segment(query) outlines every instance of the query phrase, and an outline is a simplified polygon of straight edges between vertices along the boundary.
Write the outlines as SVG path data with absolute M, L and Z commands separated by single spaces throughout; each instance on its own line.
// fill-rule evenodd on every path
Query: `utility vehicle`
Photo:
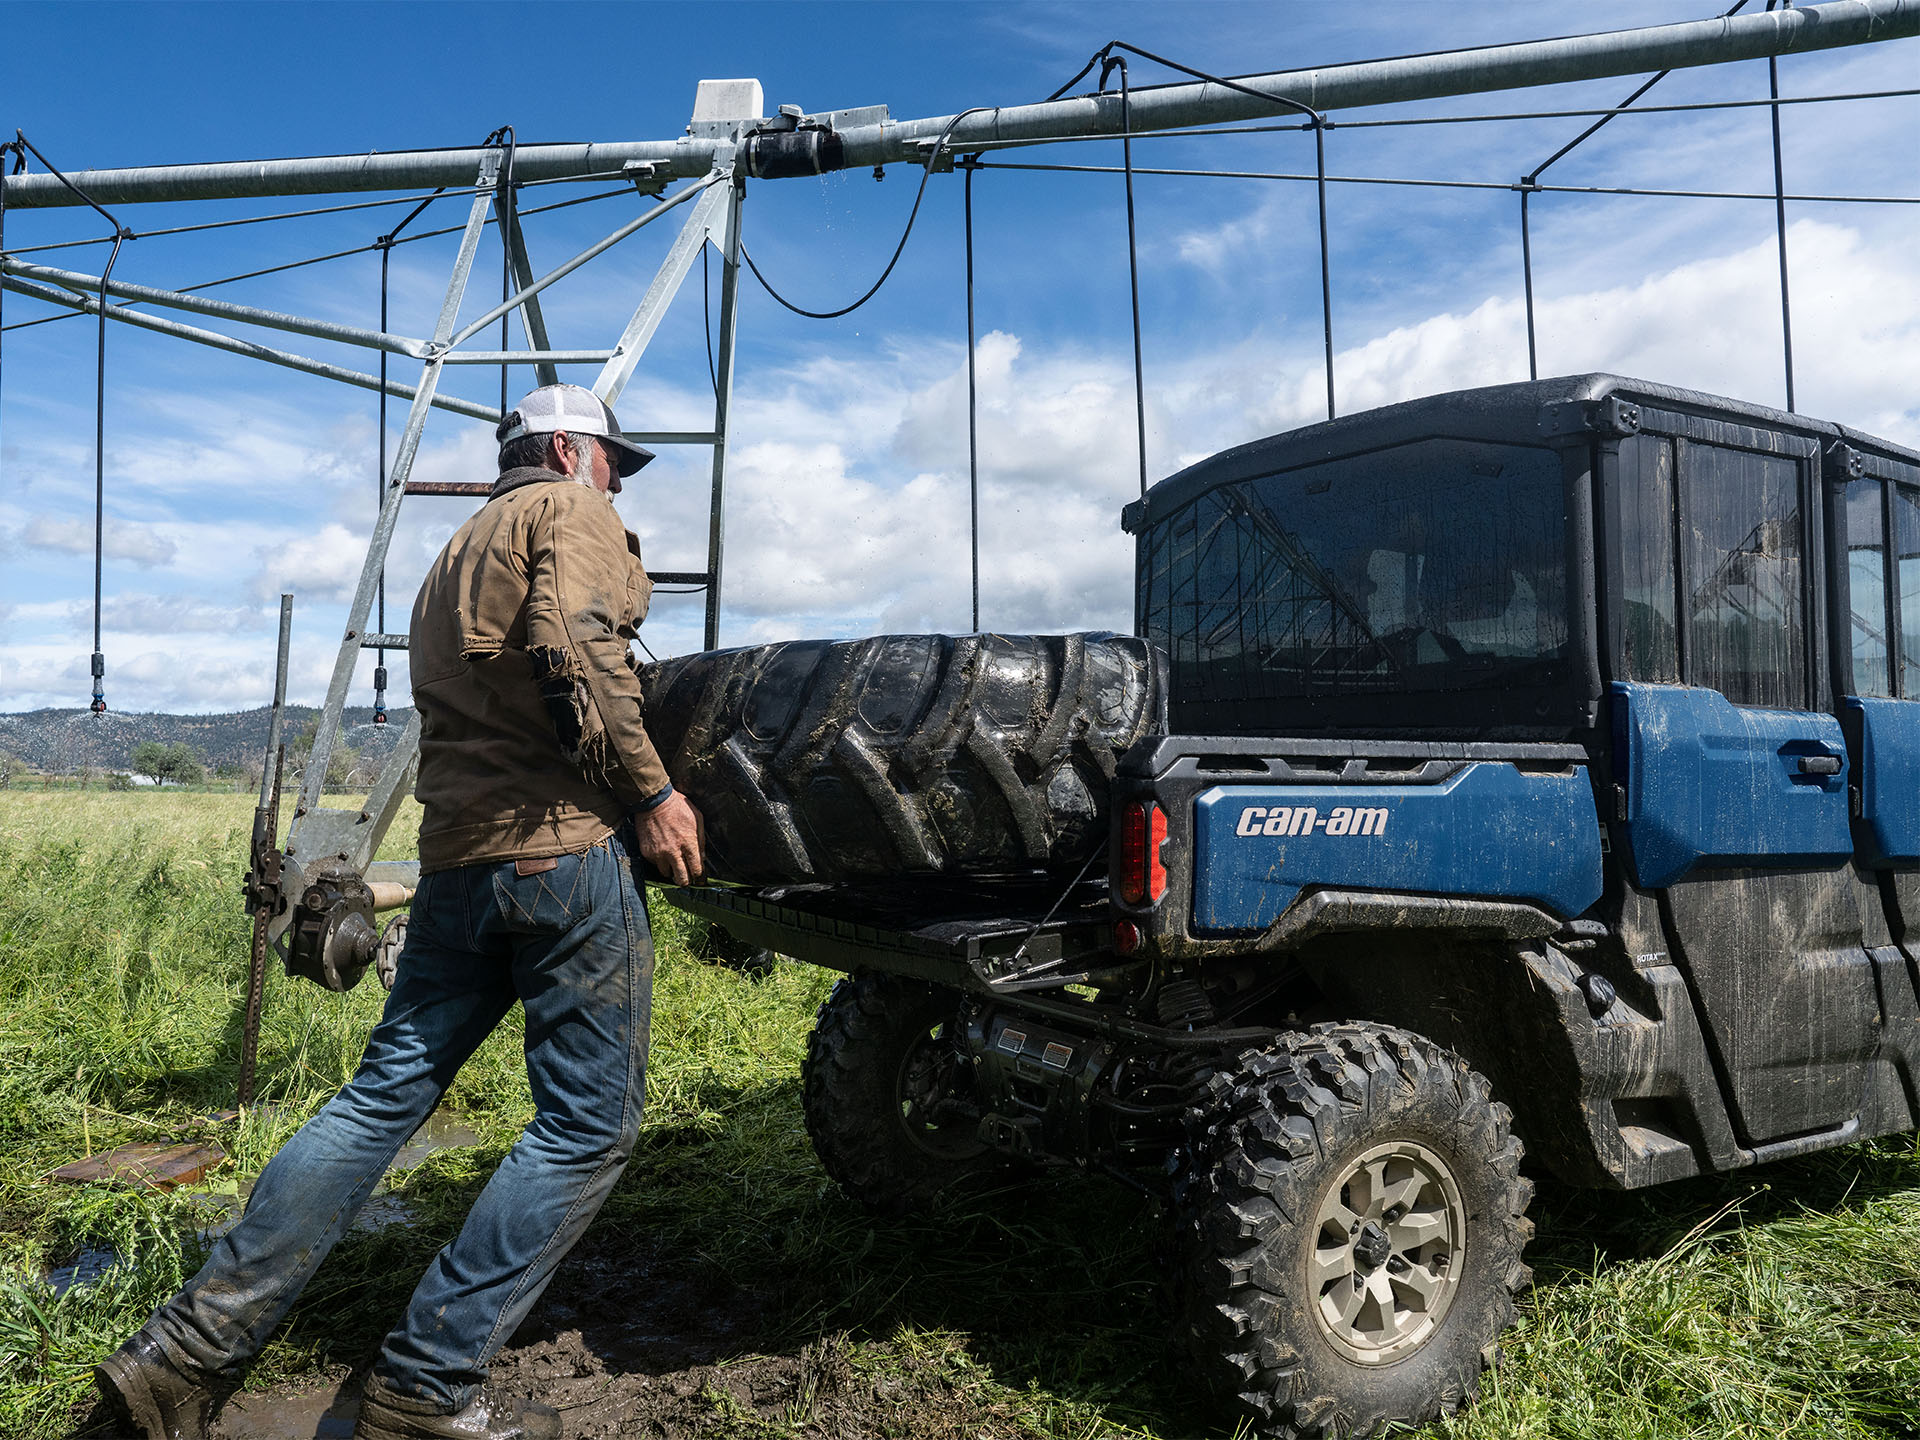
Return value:
M 1834 424 L 1640 381 L 1590 375 L 1445 394 L 1311 426 L 1222 452 L 1158 483 L 1123 515 L 1137 547 L 1138 641 L 964 638 L 932 651 L 903 636 L 814 651 L 775 646 L 669 663 L 655 678 L 677 781 L 786 856 L 735 867 L 761 884 L 675 889 L 669 898 L 750 944 L 849 973 L 822 1008 L 804 1071 L 806 1120 L 825 1167 L 857 1200 L 882 1208 L 919 1204 L 964 1175 L 1010 1164 L 1081 1166 L 1155 1189 L 1172 1214 L 1179 1321 L 1207 1386 L 1273 1436 L 1357 1435 L 1450 1412 L 1470 1398 L 1528 1280 L 1528 1164 L 1575 1185 L 1635 1188 L 1914 1128 L 1920 1026 L 1920 454 Z M 969 697 L 992 671 L 1006 691 L 998 708 Z

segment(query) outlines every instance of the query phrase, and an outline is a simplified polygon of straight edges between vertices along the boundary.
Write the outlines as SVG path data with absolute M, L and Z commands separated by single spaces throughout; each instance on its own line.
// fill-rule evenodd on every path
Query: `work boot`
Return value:
M 142 1329 L 95 1368 L 95 1381 L 109 1407 L 118 1409 L 134 1428 L 129 1432 L 143 1440 L 209 1440 L 212 1415 L 237 1386 L 233 1380 L 171 1357 L 157 1340 Z
M 560 1440 L 562 1425 L 558 1411 L 528 1399 L 506 1396 L 485 1385 L 466 1407 L 454 1413 L 435 1411 L 425 1402 L 400 1394 L 376 1375 L 368 1377 L 353 1440 Z

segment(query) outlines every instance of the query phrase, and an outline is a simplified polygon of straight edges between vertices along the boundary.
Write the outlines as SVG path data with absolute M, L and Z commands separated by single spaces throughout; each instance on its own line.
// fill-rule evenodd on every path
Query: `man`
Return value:
M 489 1361 L 525 1317 L 620 1175 L 637 1134 L 643 1097 L 653 963 L 647 912 L 630 856 L 635 851 L 677 884 L 701 875 L 700 817 L 672 787 L 646 733 L 627 643 L 646 612 L 651 583 L 609 497 L 652 456 L 624 439 L 612 411 L 588 390 L 558 384 L 534 390 L 500 424 L 500 475 L 486 504 L 449 542 L 424 581 L 412 616 L 410 674 L 422 726 L 418 780 L 422 874 L 394 987 L 355 1077 L 263 1170 L 240 1223 L 217 1242 L 205 1268 L 96 1372 L 102 1391 L 152 1440 L 199 1440 L 244 1362 L 258 1352 L 413 1131 L 428 1117 L 462 1064 L 518 999 L 526 1013 L 526 1059 L 536 1114 L 480 1195 L 458 1237 L 435 1257 L 374 1365 L 355 1433 L 359 1440 L 551 1440 L 561 1432 L 556 1412 L 485 1388 Z

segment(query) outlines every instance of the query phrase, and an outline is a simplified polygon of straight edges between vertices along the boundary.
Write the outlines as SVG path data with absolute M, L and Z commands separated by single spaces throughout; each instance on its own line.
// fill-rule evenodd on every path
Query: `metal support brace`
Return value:
M 433 336 L 434 356 L 428 359 L 401 438 L 340 647 L 286 845 L 288 863 L 303 866 L 337 855 L 363 869 L 392 816 L 417 757 L 418 712 L 387 761 L 365 806 L 356 812 L 322 810 L 320 800 L 328 763 L 339 736 L 344 708 L 376 591 L 443 362 L 440 357 L 454 331 L 497 180 L 502 152 L 492 149 L 483 160 L 465 230 Z
M 717 170 L 689 214 L 666 257 L 628 323 L 612 355 L 591 387 L 610 407 L 616 404 L 671 302 L 708 240 L 716 237 L 739 202 L 732 199 L 736 185 L 719 183 L 730 178 L 730 169 Z
M 288 352 L 254 342 L 109 304 L 105 307 L 107 319 L 343 383 L 412 400 L 417 394 L 415 387 L 396 381 L 383 382 L 379 376 Z M 80 295 L 1 272 L 0 287 L 82 313 L 97 314 L 101 307 L 97 295 Z M 497 423 L 501 416 L 496 408 L 450 396 L 435 396 L 430 403 L 437 408 Z
M 101 277 L 6 258 L 0 264 L 7 273 L 95 296 L 102 291 L 117 298 L 239 322 L 420 359 L 426 356 L 425 342 L 415 338 L 377 332 L 360 327 L 262 309 L 233 302 L 117 280 L 102 281 Z
M 495 213 L 514 284 L 524 293 L 534 284 L 530 256 L 513 197 L 501 190 L 495 196 Z M 529 350 L 546 352 L 552 349 L 542 311 L 536 294 L 527 294 L 521 309 L 523 332 Z M 536 361 L 534 367 L 538 384 L 544 386 L 558 383 L 558 374 L 552 361 Z
M 624 224 L 603 239 L 590 246 L 462 328 L 448 343 L 450 347 L 457 347 L 498 319 L 633 234 L 651 224 L 690 199 L 708 192 L 726 172 L 716 170 L 715 175 L 684 189 L 660 206 Z

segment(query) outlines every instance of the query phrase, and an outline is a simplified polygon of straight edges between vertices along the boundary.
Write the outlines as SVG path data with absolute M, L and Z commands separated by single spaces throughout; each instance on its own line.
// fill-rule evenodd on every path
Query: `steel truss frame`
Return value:
M 433 334 L 423 339 L 69 271 L 0 255 L 0 285 L 16 293 L 312 374 L 406 398 L 410 406 L 354 594 L 281 859 L 281 894 L 298 895 L 308 872 L 350 872 L 409 887 L 419 872 L 415 862 L 373 863 L 372 857 L 409 788 L 418 753 L 419 719 L 416 711 L 385 761 L 364 804 L 348 810 L 322 804 L 323 780 L 341 734 L 347 700 L 362 649 L 407 649 L 409 636 L 368 627 L 405 498 L 440 489 L 408 484 L 431 408 L 498 423 L 499 409 L 437 393 L 445 365 L 531 363 L 541 384 L 556 383 L 560 366 L 599 365 L 592 389 L 611 406 L 617 402 L 700 254 L 711 242 L 723 262 L 713 427 L 691 432 L 628 431 L 628 438 L 644 443 L 708 445 L 713 450 L 708 561 L 703 572 L 663 574 L 661 578 L 706 589 L 705 644 L 717 646 L 727 437 L 736 345 L 741 207 L 745 185 L 729 160 L 536 279 L 517 215 L 500 182 L 506 147 L 481 150 L 468 213 Z M 542 292 L 628 237 L 681 207 L 688 207 L 670 250 L 613 347 L 602 349 L 556 349 L 550 342 L 539 299 Z M 113 304 L 116 299 L 340 343 L 422 362 L 417 383 L 392 380 Z M 489 211 L 501 235 L 516 293 L 456 330 Z M 527 350 L 460 349 L 497 321 L 518 314 Z M 293 921 L 293 906 L 282 905 L 268 923 L 268 940 L 279 943 Z M 476 487 L 446 487 L 464 496 Z
M 411 885 L 418 873 L 417 861 L 373 864 L 372 857 L 409 788 L 418 753 L 420 718 L 415 710 L 362 807 L 350 810 L 326 808 L 321 802 L 326 768 L 341 732 L 346 704 L 361 649 L 406 649 L 407 635 L 369 632 L 368 621 L 442 366 L 459 363 L 534 363 L 544 384 L 565 364 L 600 363 L 592 390 L 614 406 L 703 248 L 710 242 L 722 252 L 724 268 L 714 427 L 710 432 L 629 432 L 632 438 L 657 443 L 704 443 L 713 447 L 710 541 L 707 570 L 673 579 L 706 586 L 705 644 L 717 645 L 727 429 L 733 370 L 740 213 L 744 190 L 729 165 L 719 165 L 707 176 L 535 280 L 523 238 L 511 222 L 501 228 L 519 291 L 455 333 L 454 326 L 471 274 L 485 212 L 505 205 L 497 184 L 501 155 L 496 150 L 482 160 L 469 217 L 433 337 L 403 352 L 424 363 L 364 562 L 284 848 L 283 894 L 297 894 L 303 872 L 316 866 Z M 692 202 L 670 250 L 612 350 L 563 351 L 550 348 L 538 300 L 541 291 L 662 215 Z M 455 348 L 514 311 L 519 313 L 530 349 L 524 351 L 460 351 Z M 291 906 L 273 919 L 268 935 L 277 940 L 291 924 Z M 355 342 L 388 348 L 403 337 L 367 335 Z

